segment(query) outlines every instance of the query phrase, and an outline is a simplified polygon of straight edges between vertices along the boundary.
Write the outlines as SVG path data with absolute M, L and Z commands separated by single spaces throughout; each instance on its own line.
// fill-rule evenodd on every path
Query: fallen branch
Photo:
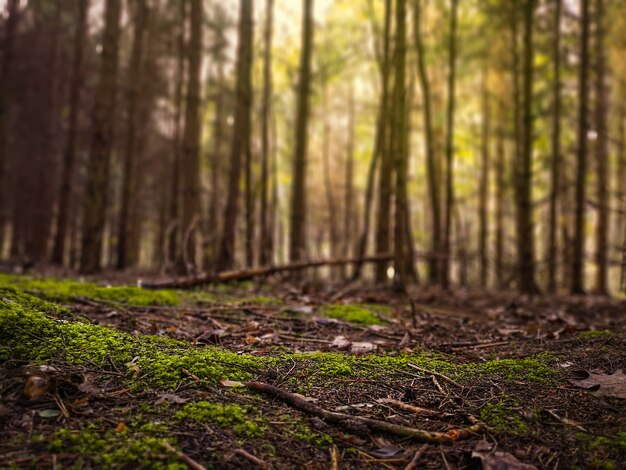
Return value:
M 177 288 L 181 289 L 190 288 L 212 283 L 219 283 L 249 280 L 258 277 L 266 277 L 277 273 L 292 272 L 312 268 L 330 266 L 339 266 L 360 263 L 390 262 L 393 258 L 392 255 L 385 254 L 381 255 L 375 255 L 363 258 L 351 258 L 300 262 L 279 266 L 262 267 L 235 271 L 229 271 L 213 274 L 205 274 L 197 276 L 190 276 L 161 282 L 147 283 L 143 284 L 144 288 L 152 289 L 167 288 Z
M 261 468 L 267 468 L 267 464 L 264 461 L 249 453 L 243 449 L 239 448 L 234 451 L 234 454 L 238 455 L 245 459 Z
M 481 426 L 471 426 L 467 431 L 463 429 L 454 429 L 446 433 L 430 431 L 399 425 L 376 419 L 350 415 L 343 413 L 329 411 L 291 393 L 268 384 L 260 382 L 253 381 L 246 384 L 248 388 L 275 397 L 293 407 L 299 409 L 317 417 L 329 423 L 336 424 L 353 430 L 364 431 L 380 431 L 403 437 L 409 437 L 425 443 L 450 443 L 458 439 L 462 439 L 474 435 Z
M 174 448 L 170 443 L 164 442 L 163 447 L 168 451 L 174 454 L 179 460 L 185 464 L 192 470 L 206 470 L 206 468 L 202 465 L 197 462 L 190 457 Z

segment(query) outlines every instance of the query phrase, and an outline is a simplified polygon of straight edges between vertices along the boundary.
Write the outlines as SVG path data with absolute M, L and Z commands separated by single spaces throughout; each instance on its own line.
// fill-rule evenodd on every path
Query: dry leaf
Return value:
M 238 381 L 225 380 L 221 380 L 220 382 L 222 386 L 229 388 L 242 387 L 245 385 L 242 382 Z
M 181 397 L 177 395 L 173 394 L 166 393 L 159 396 L 159 397 L 155 402 L 156 406 L 166 402 L 172 404 L 183 404 L 187 402 L 188 400 Z
M 336 336 L 333 340 L 331 344 L 331 347 L 335 347 L 341 350 L 346 349 L 347 349 L 351 346 L 352 342 L 343 336 Z
M 481 460 L 483 470 L 537 470 L 537 467 L 533 465 L 520 462 L 516 457 L 509 453 L 505 452 L 482 453 L 484 452 L 472 451 L 472 458 L 476 458 Z
M 626 398 L 626 376 L 623 371 L 619 370 L 612 374 L 589 372 L 588 377 L 581 379 L 569 379 L 570 383 L 586 389 L 595 395 L 600 396 Z
M 363 354 L 375 351 L 377 350 L 378 346 L 370 342 L 353 342 L 351 348 L 351 353 L 356 354 Z

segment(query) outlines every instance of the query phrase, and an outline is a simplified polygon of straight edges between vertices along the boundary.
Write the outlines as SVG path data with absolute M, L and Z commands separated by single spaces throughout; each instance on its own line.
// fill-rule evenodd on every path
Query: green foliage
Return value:
M 202 401 L 195 403 L 191 403 L 184 406 L 183 409 L 175 414 L 175 418 L 179 421 L 184 422 L 190 421 L 202 424 L 215 424 L 223 428 L 231 429 L 236 433 L 251 438 L 255 438 L 262 437 L 265 431 L 265 427 L 247 417 L 254 411 L 251 407 L 242 407 L 237 404 L 224 405 L 219 403 L 213 403 Z
M 320 314 L 326 317 L 345 321 L 356 324 L 365 325 L 377 325 L 383 323 L 373 310 L 367 306 L 355 305 L 341 305 L 331 304 L 323 306 L 319 310 Z
M 499 433 L 517 435 L 519 436 L 528 434 L 529 430 L 527 425 L 517 412 L 520 406 L 518 402 L 505 395 L 499 401 L 491 402 L 484 405 L 480 412 L 480 418 L 489 426 Z
M 179 470 L 187 469 L 186 465 L 179 462 L 176 456 L 165 448 L 166 440 L 129 431 L 118 432 L 110 431 L 103 432 L 92 424 L 79 431 L 64 429 L 59 430 L 53 435 L 48 444 L 48 450 L 53 453 L 66 453 L 78 455 L 77 460 L 73 463 L 73 468 L 124 468 L 141 467 L 155 469 Z
M 319 433 L 311 429 L 309 425 L 305 423 L 295 423 L 288 427 L 288 432 L 295 438 L 318 447 L 327 447 L 333 444 L 333 440 L 331 436 L 323 433 Z

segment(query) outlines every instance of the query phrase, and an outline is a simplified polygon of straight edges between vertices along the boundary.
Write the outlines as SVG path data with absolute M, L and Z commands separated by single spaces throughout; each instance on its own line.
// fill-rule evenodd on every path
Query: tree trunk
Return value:
M 354 174 L 355 118 L 354 84 L 350 84 L 348 104 L 348 123 L 345 168 L 344 209 L 343 256 L 351 256 L 353 251 L 353 234 L 356 229 L 356 221 L 354 218 Z M 346 278 L 345 270 L 342 277 Z
M 201 0 L 190 0 L 190 35 L 188 49 L 188 78 L 181 160 L 182 200 L 181 237 L 179 255 L 179 269 L 187 271 L 192 271 L 196 269 L 196 227 L 199 216 L 200 183 L 199 179 L 200 165 L 199 160 L 201 136 L 200 107 L 200 77 L 201 73 L 203 9 Z
M 390 146 L 391 138 L 389 133 L 395 129 L 389 127 L 390 119 L 396 119 L 392 116 L 389 95 L 389 84 L 391 72 L 391 62 L 390 58 L 391 50 L 390 36 L 391 32 L 391 19 L 393 12 L 393 3 L 391 0 L 386 3 L 385 10 L 385 50 L 384 54 L 381 111 L 380 160 L 381 164 L 380 169 L 376 237 L 376 253 L 389 252 L 390 238 L 390 211 L 391 201 L 393 164 Z M 382 262 L 376 266 L 375 280 L 379 283 L 384 282 L 387 278 L 387 264 Z
M 448 290 L 450 279 L 450 266 L 451 238 L 453 219 L 454 195 L 454 174 L 453 170 L 454 160 L 454 126 L 455 96 L 457 32 L 458 0 L 451 0 L 450 22 L 448 52 L 448 98 L 446 120 L 447 127 L 446 142 L 446 196 L 445 219 L 445 229 L 443 245 L 443 251 L 444 257 L 442 263 L 441 273 L 442 287 Z
M 253 55 L 253 0 L 242 0 L 240 9 L 239 30 L 239 42 L 237 56 L 236 106 L 231 155 L 227 200 L 224 212 L 224 226 L 216 268 L 220 271 L 231 268 L 235 259 L 235 251 L 236 231 L 239 201 L 242 156 L 246 159 L 245 164 L 246 178 L 246 214 L 248 214 L 248 206 L 251 193 L 249 172 L 250 168 L 251 113 L 252 107 L 252 85 L 251 78 Z M 246 261 L 251 262 L 250 256 L 248 234 L 249 227 L 246 223 Z
M 105 7 L 105 25 L 100 73 L 96 93 L 93 117 L 93 131 L 83 207 L 82 244 L 80 271 L 85 274 L 97 272 L 101 269 L 101 261 L 106 215 L 111 153 L 113 148 L 115 116 L 116 92 L 120 28 L 121 0 L 107 0 Z
M 504 271 L 504 211 L 506 192 L 505 165 L 506 160 L 505 151 L 505 128 L 501 123 L 498 130 L 496 149 L 496 162 L 495 166 L 496 176 L 496 211 L 495 216 L 496 220 L 495 239 L 495 261 L 496 287 L 503 287 Z M 500 107 L 500 123 L 505 122 L 505 117 L 506 113 Z
M 557 211 L 561 189 L 560 175 L 561 169 L 561 146 L 560 142 L 561 136 L 561 53 L 560 49 L 561 37 L 562 0 L 554 0 L 555 6 L 553 32 L 553 71 L 554 77 L 553 81 L 552 138 L 551 179 L 549 217 L 548 254 L 547 258 L 548 268 L 548 283 L 547 287 L 549 292 L 555 292 L 557 287 L 556 278 L 558 266 L 557 228 L 559 224 Z
M 488 232 L 488 207 L 489 187 L 490 143 L 489 139 L 490 135 L 490 107 L 488 87 L 488 69 L 485 69 L 483 78 L 482 129 L 482 140 L 479 196 L 479 247 L 480 269 L 480 288 L 485 289 L 488 284 L 489 271 L 487 250 Z
M 608 114 L 608 92 L 606 84 L 606 57 L 604 45 L 605 25 L 605 9 L 604 0 L 596 0 L 596 15 L 595 44 L 596 48 L 595 87 L 596 98 L 595 109 L 595 123 L 597 135 L 595 154 L 596 158 L 597 172 L 596 184 L 597 188 L 597 207 L 596 240 L 595 253 L 596 267 L 595 288 L 596 292 L 602 295 L 608 295 L 608 253 L 610 226 L 609 181 L 608 175 L 609 157 L 609 142 L 607 118 Z
M 421 13 L 422 5 L 420 0 L 415 0 L 413 11 L 414 15 L 413 20 L 414 41 L 417 52 L 418 73 L 422 96 L 422 102 L 424 113 L 424 137 L 429 196 L 430 200 L 431 224 L 432 235 L 431 240 L 431 249 L 434 255 L 439 254 L 441 250 L 441 198 L 439 181 L 437 169 L 437 158 L 433 130 L 430 85 L 426 67 L 424 40 L 421 29 Z M 437 257 L 433 256 L 429 263 L 429 279 L 432 285 L 440 282 L 438 268 L 440 262 Z
M 55 235 L 52 256 L 52 263 L 60 265 L 64 264 L 66 241 L 69 221 L 70 207 L 72 203 L 73 178 L 76 156 L 76 147 L 78 124 L 78 118 L 80 107 L 80 93 L 82 82 L 82 67 L 85 43 L 87 31 L 86 23 L 89 6 L 89 0 L 77 0 L 76 23 L 74 33 L 74 50 L 69 97 L 69 113 L 67 138 L 63 155 L 61 182 L 58 203 L 57 230 Z
M 532 294 L 538 290 L 535 281 L 534 244 L 534 228 L 532 218 L 532 164 L 533 142 L 533 118 L 532 111 L 534 67 L 533 66 L 534 54 L 533 39 L 535 6 L 536 0 L 526 0 L 524 11 L 524 65 L 523 88 L 523 128 L 522 151 L 517 169 L 515 188 L 516 188 L 517 210 L 517 230 L 518 284 L 520 289 L 523 293 Z
M 124 168 L 117 245 L 117 269 L 123 269 L 135 265 L 138 260 L 131 246 L 133 240 L 137 235 L 132 216 L 136 203 L 135 174 L 137 170 L 137 126 L 141 124 L 137 122 L 139 102 L 142 97 L 140 88 L 143 83 L 143 67 L 145 39 L 145 35 L 148 18 L 148 6 L 146 0 L 136 0 L 132 49 L 128 68 L 129 74 L 127 88 L 127 131 L 123 159 Z
M 306 182 L 307 148 L 308 137 L 307 132 L 309 116 L 311 69 L 314 25 L 313 20 L 313 0 L 304 0 L 303 24 L 302 33 L 302 43 L 300 63 L 295 132 L 295 144 L 293 166 L 293 184 L 290 217 L 290 238 L 289 242 L 290 252 L 290 261 L 295 262 L 304 258 L 306 253 Z
M 14 53 L 14 45 L 19 15 L 20 0 L 8 0 L 6 8 L 7 18 L 5 24 L 4 38 L 2 46 L 2 58 L 0 64 L 0 258 L 2 257 L 4 242 L 4 234 L 8 210 L 6 201 L 7 201 L 5 178 L 6 180 L 7 132 L 7 118 L 9 105 L 8 100 L 10 98 L 8 90 L 13 57 Z
M 394 285 L 397 290 L 405 291 L 408 278 L 406 258 L 407 246 L 407 209 L 408 205 L 407 198 L 407 174 L 408 170 L 407 145 L 407 111 L 406 74 L 406 0 L 397 0 L 396 15 L 396 26 L 394 68 L 395 72 L 394 97 L 394 126 L 396 130 L 396 134 L 393 144 L 395 179 L 394 243 Z
M 272 79 L 272 44 L 273 34 L 274 0 L 266 0 L 266 20 L 264 38 L 263 81 L 262 103 L 261 142 L 261 201 L 260 216 L 261 236 L 259 256 L 259 262 L 262 266 L 270 264 L 273 257 L 270 240 L 272 236 L 268 212 L 269 194 L 270 125 L 272 109 L 273 82 Z
M 181 0 L 178 5 L 177 52 L 177 63 L 176 67 L 174 104 L 175 108 L 174 115 L 174 132 L 172 158 L 172 167 L 170 185 L 169 220 L 168 261 L 175 264 L 179 261 L 178 252 L 181 242 L 181 227 L 181 202 L 180 191 L 182 156 L 182 144 L 181 140 L 183 107 L 183 93 L 185 81 L 185 33 L 187 0 Z
M 579 92 L 578 141 L 576 173 L 575 206 L 575 220 L 572 259 L 571 289 L 572 294 L 584 294 L 584 259 L 585 237 L 585 213 L 586 191 L 587 151 L 588 111 L 589 77 L 589 0 L 581 0 L 581 10 L 580 25 L 581 29 L 580 50 L 579 81 Z
M 375 178 L 379 162 L 381 161 L 385 146 L 387 125 L 386 120 L 387 99 L 388 93 L 390 41 L 391 18 L 392 0 L 385 0 L 385 9 L 383 49 L 382 55 L 378 61 L 382 87 L 381 100 L 379 104 L 378 111 L 374 149 L 368 169 L 365 199 L 364 204 L 364 215 L 363 226 L 358 248 L 358 257 L 363 258 L 367 250 L 368 238 L 370 229 L 371 213 L 371 207 L 373 202 Z M 352 280 L 356 280 L 361 276 L 362 264 L 357 263 L 354 268 Z M 381 268 L 377 267 L 377 272 Z
M 616 185 L 618 190 L 617 199 L 617 206 L 621 211 L 618 221 L 616 233 L 617 234 L 616 243 L 621 252 L 621 265 L 619 279 L 619 290 L 626 293 L 626 104 L 622 104 L 619 117 L 618 128 L 617 162 L 618 166 L 616 173 Z M 623 81 L 621 90 L 626 90 Z M 624 96 L 622 96 L 622 103 L 624 103 Z
M 325 81 L 322 86 L 323 104 L 323 108 L 324 116 L 323 121 L 322 156 L 323 176 L 324 190 L 326 198 L 328 215 L 327 220 L 330 245 L 330 256 L 333 258 L 338 256 L 339 240 L 340 235 L 339 228 L 339 214 L 335 197 L 333 192 L 330 163 L 330 146 L 331 130 L 328 118 L 329 112 L 327 105 L 327 86 Z M 336 270 L 331 270 L 333 277 L 336 277 Z

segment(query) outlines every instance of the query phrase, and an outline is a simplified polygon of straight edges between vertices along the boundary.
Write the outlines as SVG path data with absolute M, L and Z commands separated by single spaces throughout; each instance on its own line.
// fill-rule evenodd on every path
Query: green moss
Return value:
M 577 335 L 579 339 L 584 340 L 606 339 L 610 338 L 614 336 L 614 332 L 607 330 L 593 330 L 591 331 L 587 331 L 581 332 Z
M 242 407 L 236 404 L 225 405 L 218 403 L 212 403 L 204 401 L 185 405 L 182 410 L 175 414 L 175 418 L 182 422 L 186 422 L 190 421 L 202 424 L 215 424 L 223 428 L 231 429 L 236 433 L 250 438 L 255 437 L 262 437 L 265 431 L 265 427 L 257 422 L 249 419 L 248 415 L 252 413 L 253 409 L 249 407 Z
M 78 456 L 73 464 L 73 468 L 124 468 L 141 467 L 154 469 L 181 470 L 186 469 L 186 465 L 179 462 L 176 456 L 165 448 L 166 443 L 173 445 L 171 441 L 130 431 L 119 432 L 98 430 L 96 426 L 92 424 L 79 431 L 64 429 L 57 431 L 48 442 L 48 452 L 55 453 L 74 454 Z
M 67 303 L 83 298 L 115 303 L 120 303 L 132 306 L 142 307 L 151 305 L 170 306 L 180 305 L 185 298 L 181 292 L 170 290 L 151 290 L 127 286 L 103 286 L 93 283 L 51 278 L 39 279 L 26 276 L 20 276 L 0 274 L 0 284 L 12 285 L 30 293 L 43 297 L 49 300 Z
M 523 380 L 538 383 L 549 383 L 555 380 L 558 374 L 550 366 L 556 359 L 552 354 L 543 353 L 528 358 L 516 359 L 504 359 L 494 360 L 468 367 L 468 372 L 475 372 L 481 375 L 494 375 L 505 380 L 514 381 Z
M 215 347 L 197 347 L 165 337 L 135 336 L 88 323 L 59 318 L 56 307 L 10 288 L 0 288 L 0 344 L 4 345 L 5 360 L 10 358 L 29 361 L 42 362 L 53 359 L 61 359 L 73 364 L 107 367 L 113 366 L 117 370 L 128 370 L 128 379 L 134 387 L 149 385 L 163 389 L 175 388 L 182 381 L 190 381 L 195 377 L 215 383 L 222 379 L 246 380 L 252 377 L 252 372 L 264 366 L 260 359 L 250 355 L 241 355 Z M 134 380 L 138 374 L 143 381 Z
M 326 317 L 340 320 L 362 325 L 378 325 L 383 323 L 374 310 L 365 306 L 353 304 L 351 305 L 340 305 L 332 304 L 330 305 L 325 305 L 318 310 L 320 314 Z
M 327 447 L 333 444 L 333 440 L 331 436 L 323 433 L 319 433 L 311 429 L 309 425 L 305 423 L 295 423 L 287 427 L 287 432 L 294 438 L 319 447 Z
M 480 412 L 480 418 L 489 426 L 499 433 L 515 435 L 519 436 L 528 434 L 529 430 L 527 425 L 517 412 L 520 406 L 518 402 L 504 395 L 501 400 L 485 404 Z

